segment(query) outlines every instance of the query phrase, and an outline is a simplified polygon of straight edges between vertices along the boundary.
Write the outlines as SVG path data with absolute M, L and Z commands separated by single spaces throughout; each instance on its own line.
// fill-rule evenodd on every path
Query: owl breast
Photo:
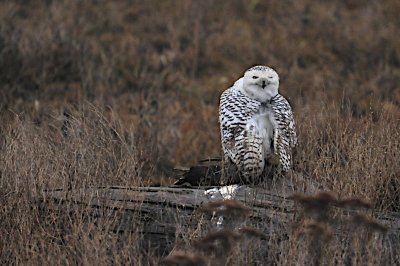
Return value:
M 261 105 L 259 111 L 249 120 L 248 125 L 254 125 L 259 134 L 262 141 L 262 155 L 264 160 L 271 156 L 274 151 L 274 145 L 273 141 L 274 137 L 274 133 L 276 129 L 276 123 L 273 111 L 269 108 L 267 106 Z

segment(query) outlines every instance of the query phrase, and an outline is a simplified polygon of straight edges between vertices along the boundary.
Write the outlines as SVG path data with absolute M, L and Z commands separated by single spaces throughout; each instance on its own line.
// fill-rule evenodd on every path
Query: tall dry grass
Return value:
M 296 206 L 294 219 L 290 221 L 284 220 L 279 221 L 279 226 L 270 220 L 273 214 L 266 219 L 258 222 L 252 220 L 252 209 L 235 200 L 225 200 L 210 202 L 201 208 L 202 212 L 218 216 L 222 214 L 224 218 L 224 228 L 217 230 L 201 230 L 197 229 L 188 232 L 186 236 L 191 242 L 176 246 L 175 250 L 161 260 L 162 265 L 361 265 L 396 265 L 398 257 L 396 240 L 388 238 L 386 234 L 390 229 L 384 226 L 370 216 L 372 205 L 366 201 L 355 198 L 339 199 L 332 193 L 322 192 L 309 196 L 296 194 L 291 197 L 294 201 Z M 262 228 L 253 227 L 258 225 Z
M 2 171 L 1 176 L 1 197 L 2 207 L 0 227 L 2 238 L 1 242 L 2 264 L 63 264 L 67 263 L 80 264 L 88 264 L 99 263 L 104 265 L 129 263 L 136 264 L 141 262 L 141 252 L 138 241 L 139 235 L 134 232 L 126 236 L 114 231 L 113 223 L 120 217 L 110 210 L 99 210 L 96 223 L 90 223 L 94 213 L 87 207 L 80 207 L 72 202 L 66 205 L 64 214 L 48 212 L 39 201 L 46 189 L 63 189 L 74 193 L 88 187 L 117 185 L 130 186 L 143 186 L 149 182 L 148 178 L 156 170 L 152 158 L 156 158 L 153 147 L 148 144 L 143 148 L 145 139 L 140 139 L 132 132 L 123 131 L 118 121 L 106 119 L 98 110 L 91 106 L 83 110 L 71 110 L 67 117 L 54 117 L 51 124 L 39 126 L 21 116 L 14 116 L 6 125 L 2 125 L 2 159 L 0 163 Z M 125 239 L 125 245 L 121 245 L 121 238 Z
M 220 146 L 217 112 L 219 95 L 247 68 L 256 64 L 270 65 L 280 73 L 282 94 L 289 98 L 293 106 L 300 140 L 297 151 L 295 169 L 299 174 L 314 178 L 341 197 L 361 197 L 371 201 L 377 211 L 399 211 L 399 185 L 400 89 L 400 48 L 397 30 L 400 26 L 398 1 L 332 1 L 328 2 L 288 1 L 137 1 L 106 2 L 66 1 L 5 1 L 0 3 L 0 196 L 1 263 L 21 264 L 139 264 L 149 260 L 149 254 L 144 254 L 134 233 L 121 237 L 108 230 L 117 217 L 109 217 L 104 211 L 104 226 L 98 227 L 86 223 L 91 213 L 84 209 L 74 209 L 62 222 L 50 215 L 44 227 L 40 205 L 35 200 L 43 189 L 54 188 L 76 190 L 91 186 L 121 185 L 128 186 L 171 183 L 169 171 L 174 165 L 189 165 L 204 157 L 220 155 Z M 289 254 L 293 260 L 298 255 L 296 249 L 287 246 L 284 253 L 277 236 L 269 240 L 271 262 L 285 264 L 281 254 Z M 253 249 L 249 251 L 242 262 L 251 261 Z

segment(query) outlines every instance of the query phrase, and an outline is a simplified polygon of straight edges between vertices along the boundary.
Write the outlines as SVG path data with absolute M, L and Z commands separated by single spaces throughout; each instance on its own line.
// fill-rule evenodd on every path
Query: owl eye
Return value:
M 253 79 L 257 79 L 259 77 L 257 76 L 252 76 Z
M 274 76 L 269 76 L 270 79 L 274 78 L 272 77 Z

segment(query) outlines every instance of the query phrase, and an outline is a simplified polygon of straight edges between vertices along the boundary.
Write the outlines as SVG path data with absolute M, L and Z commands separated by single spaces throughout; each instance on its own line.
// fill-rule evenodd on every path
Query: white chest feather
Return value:
M 252 124 L 256 128 L 260 135 L 262 139 L 263 147 L 263 152 L 264 158 L 269 157 L 273 152 L 274 147 L 273 146 L 273 141 L 275 132 L 277 129 L 276 122 L 272 111 L 265 107 L 261 107 L 259 112 L 252 117 L 247 124 L 246 127 L 252 126 Z

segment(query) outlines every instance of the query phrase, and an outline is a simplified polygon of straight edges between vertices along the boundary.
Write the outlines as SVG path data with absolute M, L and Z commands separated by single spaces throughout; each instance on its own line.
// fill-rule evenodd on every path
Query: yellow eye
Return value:
M 257 79 L 259 77 L 257 76 L 252 76 L 253 79 Z

